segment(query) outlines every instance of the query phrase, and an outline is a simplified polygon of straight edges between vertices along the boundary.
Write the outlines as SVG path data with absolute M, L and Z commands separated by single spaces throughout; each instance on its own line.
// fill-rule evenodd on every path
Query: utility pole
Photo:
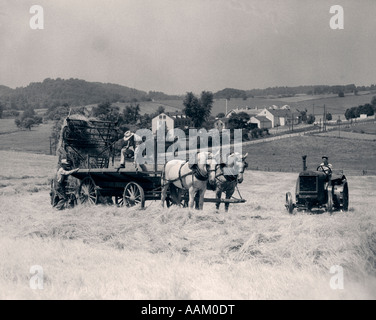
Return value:
M 324 126 L 323 124 L 324 130 L 325 132 L 326 130 L 326 107 L 324 103 L 324 117 L 323 122 Z

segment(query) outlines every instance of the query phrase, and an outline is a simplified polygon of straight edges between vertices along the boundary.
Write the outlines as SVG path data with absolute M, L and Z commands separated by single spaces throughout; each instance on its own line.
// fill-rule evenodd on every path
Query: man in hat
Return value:
M 319 165 L 318 170 L 324 172 L 327 176 L 331 176 L 332 172 L 332 166 L 328 161 L 328 156 L 324 155 L 322 158 L 323 162 Z
M 121 168 L 125 168 L 125 160 L 127 151 L 131 148 L 133 149 L 133 153 L 134 152 L 136 147 L 135 144 L 134 134 L 130 131 L 126 131 L 124 134 L 123 142 L 124 144 L 121 150 L 121 156 L 119 169 Z
M 56 196 L 59 198 L 54 199 L 53 207 L 54 205 L 58 210 L 62 210 L 65 208 L 67 201 L 68 203 L 68 198 L 66 192 L 66 187 L 69 174 L 70 175 L 75 172 L 76 172 L 80 169 L 78 168 L 71 170 L 71 161 L 70 161 L 66 159 L 62 159 L 61 161 L 61 165 L 56 174 L 56 183 L 55 188 Z
M 319 166 L 317 170 L 320 171 L 321 171 L 326 174 L 326 176 L 324 188 L 327 189 L 329 185 L 330 179 L 331 181 L 332 171 L 332 166 L 328 161 L 328 156 L 325 155 L 321 157 L 323 161 Z

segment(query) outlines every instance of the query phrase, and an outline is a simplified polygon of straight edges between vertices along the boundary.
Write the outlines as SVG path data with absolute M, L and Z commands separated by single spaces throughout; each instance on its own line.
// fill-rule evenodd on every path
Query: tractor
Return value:
M 331 169 L 324 171 L 320 165 L 315 172 L 307 169 L 306 161 L 307 155 L 302 156 L 303 164 L 303 171 L 299 173 L 299 176 L 296 183 L 296 188 L 295 197 L 296 201 L 294 204 L 291 192 L 286 192 L 286 202 L 285 206 L 288 212 L 292 215 L 294 209 L 311 211 L 313 208 L 324 209 L 328 212 L 339 210 L 348 211 L 349 205 L 349 190 L 347 180 L 343 172 L 332 173 Z

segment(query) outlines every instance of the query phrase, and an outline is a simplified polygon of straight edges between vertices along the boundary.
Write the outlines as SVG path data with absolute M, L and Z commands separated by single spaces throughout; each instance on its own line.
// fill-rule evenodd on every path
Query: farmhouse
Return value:
M 185 129 L 189 128 L 193 126 L 193 122 L 186 115 L 182 113 L 162 113 L 152 119 L 152 130 L 153 134 L 156 134 L 157 130 L 161 128 L 164 124 L 166 128 L 168 130 L 170 130 L 176 128 Z
M 258 116 L 263 116 L 267 118 L 267 119 L 271 121 L 272 125 L 271 127 L 273 128 L 277 126 L 283 126 L 287 125 L 288 121 L 288 119 L 291 119 L 292 113 L 287 109 L 265 109 L 258 113 Z

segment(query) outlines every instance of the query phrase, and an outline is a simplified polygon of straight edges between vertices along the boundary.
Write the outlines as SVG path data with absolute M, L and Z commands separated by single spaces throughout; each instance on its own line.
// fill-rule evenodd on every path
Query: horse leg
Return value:
M 200 190 L 199 193 L 199 207 L 198 205 L 199 210 L 203 210 L 204 198 L 204 196 L 206 189 L 202 190 Z
M 189 189 L 189 208 L 193 208 L 193 207 L 195 203 L 195 199 L 196 189 L 192 187 L 190 188 Z
M 216 202 L 216 209 L 219 210 L 220 205 L 220 201 L 219 201 L 221 198 L 222 192 L 223 191 L 219 190 L 217 191 L 216 192 L 216 200 L 219 202 Z
M 166 200 L 167 192 L 167 191 L 169 187 L 169 182 L 168 184 L 165 180 L 163 187 L 162 185 L 161 196 L 161 205 L 163 209 Z
M 230 199 L 233 193 L 231 192 L 226 192 L 226 199 Z M 225 212 L 228 212 L 229 207 L 229 203 L 227 201 L 225 204 Z

